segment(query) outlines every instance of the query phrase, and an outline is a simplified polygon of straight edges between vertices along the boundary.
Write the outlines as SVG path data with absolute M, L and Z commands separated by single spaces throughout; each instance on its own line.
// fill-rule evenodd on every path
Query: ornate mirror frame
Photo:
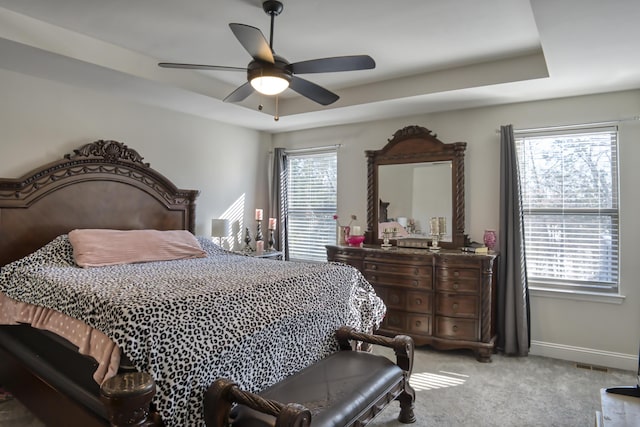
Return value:
M 441 241 L 439 245 L 445 248 L 458 248 L 465 245 L 466 238 L 464 228 L 465 224 L 464 161 L 466 142 L 445 143 L 439 140 L 436 135 L 426 128 L 414 125 L 405 127 L 395 132 L 383 149 L 365 151 L 367 159 L 367 215 L 368 243 L 380 243 L 378 230 L 379 216 L 379 166 L 386 165 L 451 161 L 452 213 L 452 240 L 448 242 Z M 424 238 L 425 242 L 430 242 L 430 238 Z

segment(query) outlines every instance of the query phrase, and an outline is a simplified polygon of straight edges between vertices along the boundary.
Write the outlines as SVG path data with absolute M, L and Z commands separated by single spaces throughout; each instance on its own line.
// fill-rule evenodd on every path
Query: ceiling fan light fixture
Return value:
M 253 59 L 246 68 L 200 64 L 158 63 L 160 67 L 171 68 L 202 69 L 207 70 L 240 71 L 247 70 L 247 81 L 238 87 L 222 101 L 227 102 L 242 102 L 255 91 L 263 95 L 272 96 L 280 94 L 289 87 L 295 92 L 321 105 L 330 105 L 339 99 L 338 95 L 316 84 L 299 77 L 298 74 L 363 70 L 375 68 L 375 61 L 367 55 L 359 55 L 341 56 L 321 58 L 291 63 L 283 57 L 276 55 L 273 48 L 274 20 L 283 10 L 283 3 L 278 0 L 263 0 L 263 10 L 271 17 L 270 36 L 268 43 L 261 30 L 255 27 L 238 23 L 230 23 L 229 26 L 236 38 Z
M 289 87 L 289 81 L 282 77 L 276 76 L 258 76 L 251 79 L 251 86 L 257 91 L 262 94 L 267 95 L 276 95 L 281 93 Z

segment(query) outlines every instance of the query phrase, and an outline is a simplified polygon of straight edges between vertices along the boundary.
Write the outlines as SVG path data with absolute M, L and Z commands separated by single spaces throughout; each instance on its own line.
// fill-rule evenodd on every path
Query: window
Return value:
M 333 216 L 337 210 L 337 152 L 289 154 L 287 158 L 288 165 L 287 169 L 288 189 L 287 193 L 288 207 L 287 211 L 289 260 L 327 261 L 325 244 L 336 244 L 336 224 Z
M 617 131 L 615 127 L 600 128 L 575 128 L 552 132 L 516 133 L 516 139 L 522 195 L 527 276 L 531 287 L 607 293 L 616 293 L 618 289 L 619 232 Z

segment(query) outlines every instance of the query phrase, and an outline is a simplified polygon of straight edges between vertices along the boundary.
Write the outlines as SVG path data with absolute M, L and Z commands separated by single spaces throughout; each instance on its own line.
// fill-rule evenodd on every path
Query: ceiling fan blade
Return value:
M 249 82 L 247 82 L 240 86 L 236 89 L 223 100 L 223 102 L 239 102 L 245 99 L 255 91 Z
M 375 61 L 369 55 L 354 55 L 352 56 L 330 57 L 298 62 L 290 64 L 291 69 L 294 74 L 318 73 L 327 72 L 334 72 L 360 70 L 375 68 Z
M 195 64 L 173 63 L 158 63 L 158 66 L 165 68 L 195 69 L 211 70 L 230 71 L 247 71 L 246 67 L 235 67 L 223 66 L 207 65 Z
M 272 51 L 262 32 L 257 28 L 243 24 L 231 23 L 229 25 L 232 31 L 238 40 L 247 51 L 254 59 L 263 61 L 265 62 L 274 63 L 274 59 Z
M 316 84 L 301 78 L 294 75 L 290 83 L 290 88 L 302 95 L 322 105 L 328 105 L 338 100 L 339 96 L 332 92 Z

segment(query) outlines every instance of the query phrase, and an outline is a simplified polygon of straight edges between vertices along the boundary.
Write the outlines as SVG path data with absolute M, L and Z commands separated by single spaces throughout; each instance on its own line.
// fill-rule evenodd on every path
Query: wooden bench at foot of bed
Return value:
M 363 426 L 368 423 L 393 400 L 400 401 L 400 412 L 398 420 L 403 423 L 415 423 L 414 411 L 415 393 L 408 382 L 412 370 L 414 345 L 411 337 L 399 335 L 394 338 L 358 333 L 350 328 L 342 327 L 335 333 L 341 350 L 288 377 L 258 394 L 246 392 L 227 379 L 218 379 L 210 386 L 205 395 L 205 419 L 207 427 L 286 427 Z M 395 364 L 385 357 L 359 351 L 352 351 L 351 340 L 394 348 L 397 360 Z M 232 403 L 240 403 L 232 411 Z

